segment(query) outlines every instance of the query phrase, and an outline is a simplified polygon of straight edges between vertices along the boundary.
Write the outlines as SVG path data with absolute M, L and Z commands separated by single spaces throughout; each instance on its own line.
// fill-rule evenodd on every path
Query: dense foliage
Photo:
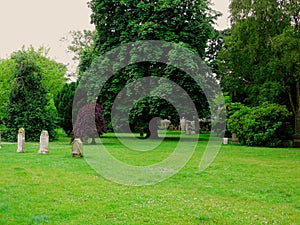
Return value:
M 13 60 L 0 60 L 0 123 L 1 123 L 6 113 L 7 103 L 8 105 L 9 99 L 9 95 L 12 83 L 13 80 L 11 75 L 14 73 L 15 66 L 15 61 Z
M 26 135 L 26 140 L 31 141 L 38 141 L 42 130 L 47 130 L 49 133 L 50 140 L 54 140 L 56 133 L 56 120 L 55 115 L 51 114 L 52 111 L 50 105 L 49 97 L 45 88 L 42 82 L 42 71 L 33 58 L 25 52 L 19 52 L 14 58 L 16 65 L 13 76 L 14 78 L 9 98 L 9 102 L 7 106 L 7 114 L 4 119 L 7 130 L 4 134 L 5 139 L 12 141 L 16 141 L 18 129 L 22 127 L 25 129 Z
M 232 0 L 230 6 L 232 26 L 232 31 L 230 36 L 225 39 L 225 46 L 219 55 L 219 59 L 222 64 L 219 69 L 221 84 L 225 91 L 228 91 L 234 102 L 241 102 L 250 106 L 258 106 L 264 102 L 275 103 L 286 105 L 289 110 L 293 113 L 295 119 L 294 133 L 300 133 L 300 68 L 299 64 L 300 60 L 300 5 L 299 1 L 287 0 L 262 0 L 258 1 L 238 0 Z
M 161 40 L 178 43 L 190 49 L 204 59 L 207 40 L 211 37 L 213 31 L 212 24 L 215 16 L 210 9 L 206 0 L 188 1 L 122 1 L 92 0 L 89 5 L 92 10 L 92 22 L 96 27 L 96 33 L 93 50 L 90 48 L 82 53 L 80 65 L 80 74 L 87 70 L 94 59 L 110 50 L 123 44 L 140 40 Z M 209 114 L 208 105 L 204 94 L 199 86 L 185 73 L 175 68 L 157 63 L 153 62 L 144 62 L 129 66 L 115 74 L 104 87 L 100 93 L 98 101 L 104 108 L 104 115 L 109 128 L 111 128 L 111 110 L 113 102 L 117 95 L 126 84 L 143 77 L 154 76 L 165 77 L 182 86 L 192 98 L 198 110 L 199 117 L 204 117 Z M 164 106 L 164 110 L 170 115 L 174 109 L 167 105 L 163 99 L 155 98 L 145 98 L 137 103 L 131 113 L 132 118 L 130 119 L 132 127 L 138 123 L 137 127 L 142 127 L 147 128 L 150 119 L 159 116 L 164 117 L 166 113 L 156 109 L 158 105 Z M 174 113 L 171 119 L 178 123 L 180 122 Z
M 269 104 L 265 103 L 258 107 L 254 107 L 252 108 L 245 106 L 242 107 L 229 117 L 228 124 L 228 128 L 232 133 L 236 133 L 239 139 L 240 143 L 252 146 L 266 146 L 273 147 L 280 146 L 282 141 L 290 138 L 292 129 L 290 125 L 290 121 L 291 115 L 284 105 L 283 106 L 276 104 Z
M 62 89 L 57 95 L 54 100 L 56 108 L 58 113 L 59 119 L 59 124 L 63 129 L 68 136 L 70 135 L 73 129 L 72 118 L 73 100 L 77 85 L 77 83 L 73 82 L 69 84 L 67 83 L 65 84 Z
M 15 52 L 11 54 L 10 58 L 6 59 L 0 60 L 0 120 L 1 122 L 6 113 L 6 108 L 9 101 L 9 94 L 11 90 L 12 83 L 14 82 L 14 75 L 17 62 L 19 58 L 25 56 L 36 64 L 39 68 L 41 76 L 41 81 L 45 89 L 50 100 L 50 104 L 53 111 L 55 111 L 53 100 L 54 96 L 58 94 L 61 89 L 66 81 L 64 77 L 66 70 L 65 66 L 47 57 L 48 49 L 42 47 L 37 50 L 35 50 L 32 46 L 27 49 L 23 48 L 19 51 Z

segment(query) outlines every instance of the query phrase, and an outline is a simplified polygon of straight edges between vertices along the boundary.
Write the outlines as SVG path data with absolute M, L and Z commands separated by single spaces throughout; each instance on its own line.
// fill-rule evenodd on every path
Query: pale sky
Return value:
M 50 49 L 49 56 L 59 62 L 66 64 L 71 62 L 72 55 L 66 53 L 67 44 L 60 41 L 61 37 L 66 36 L 70 30 L 94 29 L 94 26 L 90 24 L 90 10 L 87 6 L 88 0 L 0 0 L 0 27 L 1 31 L 0 38 L 0 58 L 8 58 L 11 53 L 20 49 L 24 44 L 26 48 L 33 44 L 36 49 L 41 46 L 49 47 Z M 215 5 L 213 8 L 223 13 L 223 17 L 219 19 L 217 29 L 223 29 L 229 27 L 228 10 L 229 0 L 211 0 Z

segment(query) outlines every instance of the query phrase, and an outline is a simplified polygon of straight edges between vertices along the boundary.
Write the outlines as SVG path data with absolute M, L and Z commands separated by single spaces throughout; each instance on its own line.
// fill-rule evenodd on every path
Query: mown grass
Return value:
M 217 157 L 211 166 L 201 173 L 197 170 L 206 145 L 207 135 L 202 135 L 192 158 L 180 172 L 169 179 L 155 185 L 138 187 L 126 186 L 114 183 L 103 178 L 92 169 L 83 158 L 72 158 L 69 139 L 60 137 L 58 141 L 49 144 L 50 155 L 37 155 L 39 143 L 26 143 L 26 153 L 16 154 L 16 144 L 2 146 L 0 150 L 0 224 L 290 224 L 300 224 L 300 149 L 284 148 L 279 149 L 246 147 L 237 145 L 223 145 Z M 172 137 L 166 140 L 156 149 L 152 152 L 141 152 L 131 151 L 125 147 L 110 133 L 101 139 L 102 143 L 116 158 L 135 165 L 147 165 L 159 161 L 168 156 L 177 144 L 176 133 L 172 133 L 167 136 Z

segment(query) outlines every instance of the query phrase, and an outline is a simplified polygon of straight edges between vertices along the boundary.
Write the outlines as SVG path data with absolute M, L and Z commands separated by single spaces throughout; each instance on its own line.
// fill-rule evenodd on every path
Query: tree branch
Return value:
M 296 104 L 297 110 L 296 108 L 298 114 L 300 111 L 300 83 L 299 79 L 297 79 L 296 84 L 297 97 L 296 102 L 297 106 Z

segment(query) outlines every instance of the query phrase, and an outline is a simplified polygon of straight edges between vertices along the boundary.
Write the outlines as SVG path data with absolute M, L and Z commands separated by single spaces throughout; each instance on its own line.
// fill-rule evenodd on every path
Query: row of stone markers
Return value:
M 40 147 L 38 153 L 39 154 L 49 154 L 49 136 L 48 131 L 44 130 L 41 132 L 40 139 Z M 72 157 L 76 157 L 75 156 L 79 157 L 83 157 L 83 144 L 80 139 L 74 139 L 74 140 L 72 143 Z M 25 130 L 24 128 L 20 128 L 18 132 L 18 147 L 17 152 L 20 153 L 24 153 L 25 151 Z

